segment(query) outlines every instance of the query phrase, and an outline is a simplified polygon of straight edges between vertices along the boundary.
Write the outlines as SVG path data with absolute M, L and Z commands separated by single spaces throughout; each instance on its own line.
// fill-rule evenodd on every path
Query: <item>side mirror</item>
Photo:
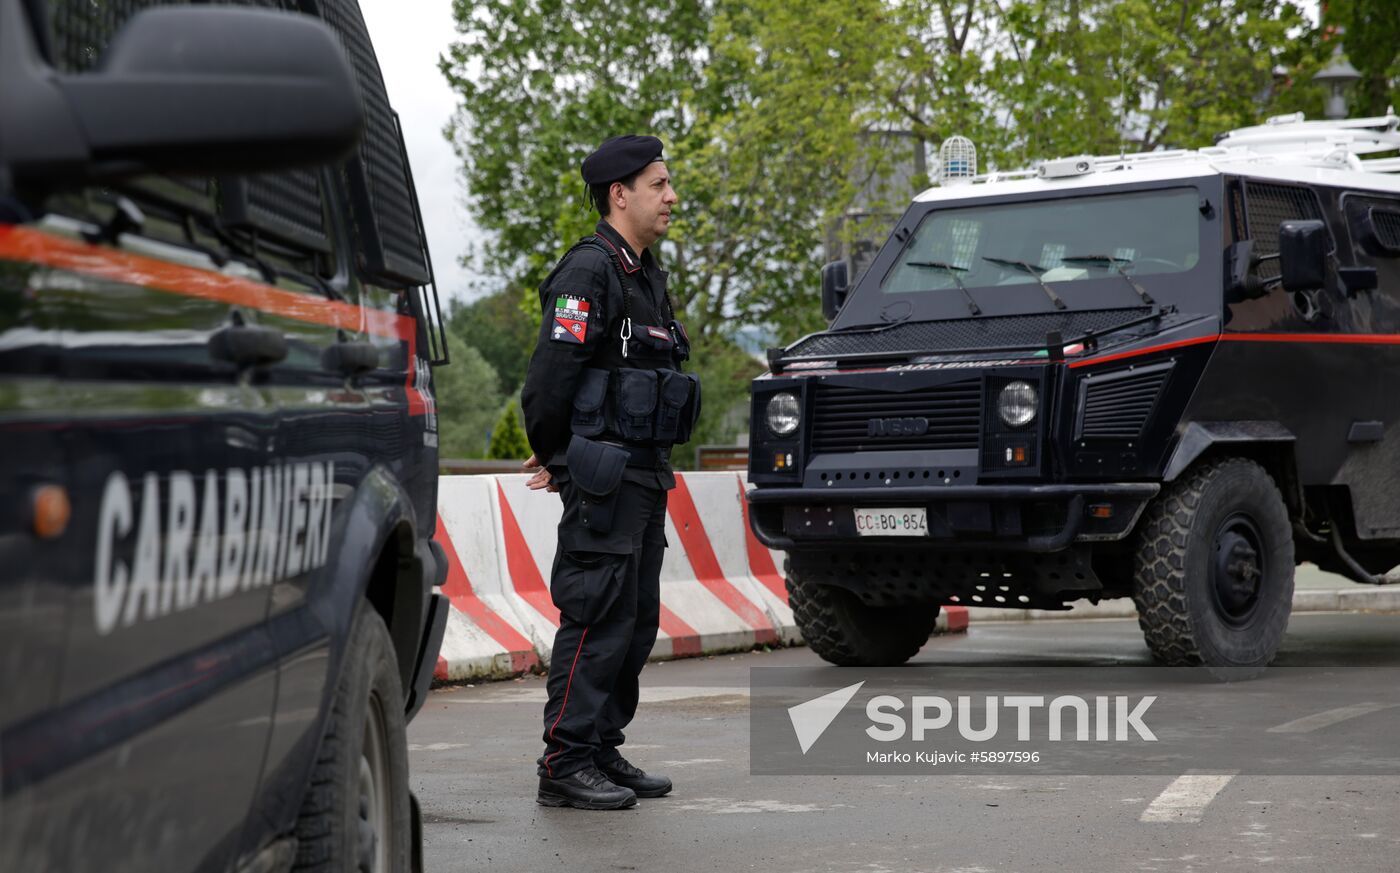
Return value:
M 364 114 L 354 76 L 339 42 L 325 24 L 307 16 L 256 9 L 208 6 L 150 8 L 134 15 L 112 40 L 93 73 L 65 76 L 38 62 L 26 27 L 11 27 L 15 20 L 0 15 L 0 130 L 24 132 L 6 138 L 0 158 L 20 178 L 38 180 L 108 179 L 137 173 L 176 172 L 206 174 L 264 171 L 335 160 L 353 149 L 364 127 Z M 0 9 L 18 10 L 23 4 L 2 3 Z
M 822 267 L 821 273 L 822 293 L 822 312 L 828 322 L 834 320 L 845 302 L 849 291 L 848 282 L 848 267 L 845 259 L 828 263 Z
M 1288 293 L 1321 289 L 1325 285 L 1328 248 L 1328 238 L 1324 223 L 1318 219 L 1281 222 L 1279 232 L 1279 252 L 1281 279 L 1284 288 Z

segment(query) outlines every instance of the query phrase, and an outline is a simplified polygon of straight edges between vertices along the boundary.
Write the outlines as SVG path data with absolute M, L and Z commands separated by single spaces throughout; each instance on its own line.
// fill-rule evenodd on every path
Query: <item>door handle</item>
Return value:
M 231 362 L 241 367 L 270 365 L 284 359 L 288 352 L 287 340 L 281 332 L 271 328 L 245 324 L 225 326 L 213 334 L 208 341 L 210 356 L 216 360 Z
M 322 354 L 322 365 L 325 369 L 338 372 L 347 376 L 356 376 L 377 369 L 380 365 L 380 350 L 370 342 L 362 341 L 342 341 L 326 348 Z

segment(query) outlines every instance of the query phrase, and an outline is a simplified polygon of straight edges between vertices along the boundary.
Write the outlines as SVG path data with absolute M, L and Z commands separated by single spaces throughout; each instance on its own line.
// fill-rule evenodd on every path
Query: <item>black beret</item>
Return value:
M 664 160 L 662 156 L 663 145 L 659 139 L 653 136 L 623 135 L 606 140 L 582 162 L 581 171 L 584 182 L 589 186 L 620 180 L 640 170 L 652 162 Z

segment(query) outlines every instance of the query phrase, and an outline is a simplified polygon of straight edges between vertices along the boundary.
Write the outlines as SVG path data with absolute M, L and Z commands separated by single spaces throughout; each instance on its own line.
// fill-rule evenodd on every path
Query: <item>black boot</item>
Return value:
M 598 765 L 604 776 L 613 783 L 632 790 L 639 798 L 654 798 L 664 796 L 672 790 L 672 783 L 669 778 L 657 775 L 649 775 L 631 764 L 625 758 L 619 757 L 613 761 Z
M 602 810 L 624 809 L 636 805 L 638 795 L 629 788 L 616 785 L 594 766 L 586 766 L 580 770 L 558 779 L 540 777 L 537 801 L 540 805 L 552 807 L 572 807 L 581 809 Z

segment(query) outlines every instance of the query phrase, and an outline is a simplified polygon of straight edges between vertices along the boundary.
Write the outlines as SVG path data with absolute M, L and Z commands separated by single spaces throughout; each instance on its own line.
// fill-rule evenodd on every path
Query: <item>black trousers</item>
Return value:
M 667 492 L 624 480 L 612 508 L 612 530 L 601 534 L 581 524 L 591 509 L 571 483 L 564 481 L 559 492 L 565 506 L 559 527 L 559 544 L 551 576 L 551 597 L 561 612 L 547 679 L 548 700 L 544 712 L 544 753 L 538 760 L 538 775 L 559 779 L 593 763 L 615 760 L 625 739 L 623 731 L 635 715 L 639 694 L 638 678 L 657 637 L 660 607 L 659 577 L 666 541 L 664 531 Z

